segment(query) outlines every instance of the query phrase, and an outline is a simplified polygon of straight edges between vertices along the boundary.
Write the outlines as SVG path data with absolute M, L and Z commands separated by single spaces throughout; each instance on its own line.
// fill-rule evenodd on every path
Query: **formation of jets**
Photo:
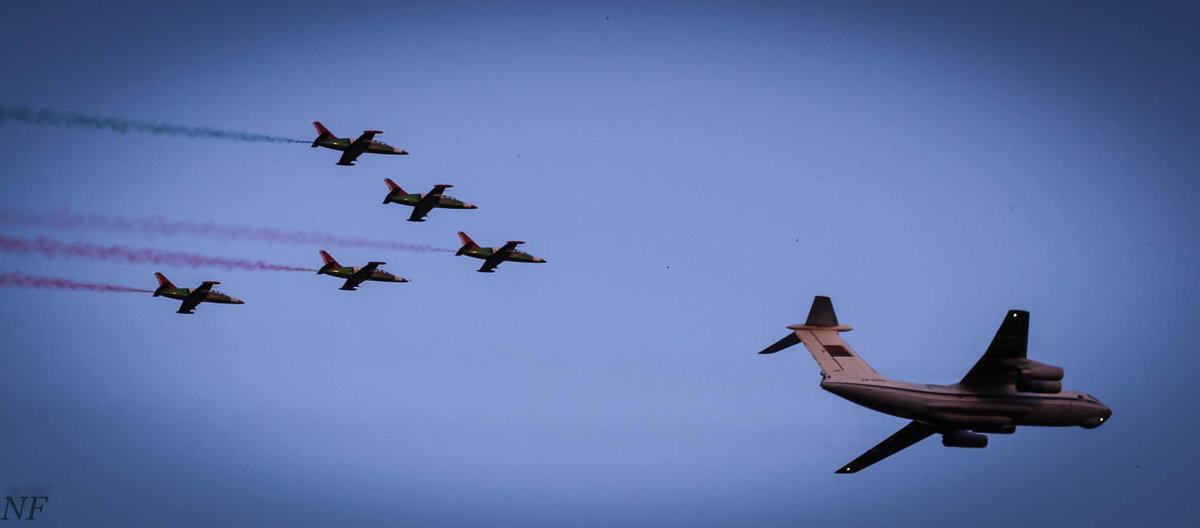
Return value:
M 943 446 L 981 448 L 988 444 L 987 434 L 1011 434 L 1020 426 L 1078 426 L 1090 429 L 1102 425 L 1112 414 L 1110 409 L 1086 393 L 1062 390 L 1063 369 L 1027 359 L 1029 312 L 1020 310 L 1009 310 L 986 352 L 960 382 L 950 385 L 919 384 L 888 379 L 872 369 L 840 337 L 839 333 L 853 330 L 850 326 L 839 324 L 829 297 L 818 296 L 814 300 L 805 324 L 787 326 L 792 332 L 759 353 L 769 355 L 802 342 L 821 369 L 823 389 L 862 406 L 911 421 L 897 432 L 849 463 L 839 468 L 835 473 L 855 473 L 936 433 L 941 435 Z
M 424 222 L 427 215 L 435 208 L 450 209 L 477 209 L 476 205 L 445 195 L 445 190 L 454 186 L 449 184 L 437 184 L 427 193 L 408 193 L 389 178 L 384 178 L 389 190 L 382 204 L 397 204 L 413 207 L 408 222 Z M 383 132 L 376 130 L 366 130 L 356 139 L 338 137 L 317 121 L 312 121 L 318 135 L 310 147 L 323 147 L 343 152 L 336 165 L 351 166 L 362 153 L 407 155 L 408 152 L 374 140 L 374 136 Z M 386 262 L 372 261 L 361 267 L 342 266 L 327 251 L 319 250 L 325 264 L 316 273 L 346 279 L 339 289 L 353 291 L 364 281 L 409 283 L 406 278 L 396 276 L 378 268 Z M 490 273 L 503 261 L 545 263 L 543 259 L 515 249 L 522 241 L 510 241 L 498 248 L 486 248 L 478 246 L 461 230 L 458 234 L 464 244 L 455 255 L 465 255 L 485 261 L 478 271 Z M 205 281 L 196 289 L 175 288 L 161 273 L 156 273 L 160 284 L 153 296 L 164 296 L 184 301 L 178 313 L 190 314 L 200 302 L 243 304 L 242 301 L 211 290 L 217 282 Z

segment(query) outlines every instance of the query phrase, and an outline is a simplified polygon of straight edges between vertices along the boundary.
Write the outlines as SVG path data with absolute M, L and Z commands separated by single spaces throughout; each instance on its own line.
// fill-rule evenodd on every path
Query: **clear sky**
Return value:
M 493 275 L 474 272 L 481 262 L 453 254 L 0 225 L 3 236 L 150 248 L 317 268 L 324 248 L 348 266 L 381 259 L 408 284 L 366 283 L 356 292 L 338 291 L 339 280 L 306 272 L 237 271 L 0 253 L 0 270 L 152 289 L 159 270 L 183 287 L 214 279 L 246 305 L 201 305 L 194 316 L 176 315 L 177 302 L 139 294 L 0 288 L 0 488 L 8 495 L 48 494 L 42 526 L 489 526 L 972 525 L 1163 526 L 1189 524 L 1197 514 L 1194 321 L 1199 317 L 1197 171 L 1200 159 L 1200 13 L 1189 3 L 966 2 L 706 3 L 285 2 L 17 3 L 0 18 L 0 104 L 310 139 L 315 118 L 343 137 L 374 128 L 409 157 L 363 156 L 355 167 L 334 166 L 338 152 L 295 145 L 0 123 L 0 210 L 25 213 L 74 212 L 304 230 L 455 249 L 460 229 L 485 246 L 515 239 L 548 264 L 505 263 Z M 1025 428 L 980 450 L 948 449 L 932 438 L 855 476 L 832 472 L 905 424 L 820 391 L 818 368 L 800 347 L 771 357 L 754 355 L 803 319 L 813 295 L 831 295 L 841 321 L 858 328 L 844 337 L 875 369 L 894 378 L 935 383 L 956 382 L 981 355 L 1008 308 L 1031 311 L 1030 357 L 1066 368 L 1065 388 L 1092 393 L 1115 411 L 1111 422 L 1095 430 Z M 382 204 L 387 176 L 414 193 L 445 182 L 477 211 L 434 210 L 425 223 L 407 223 L 408 208 Z

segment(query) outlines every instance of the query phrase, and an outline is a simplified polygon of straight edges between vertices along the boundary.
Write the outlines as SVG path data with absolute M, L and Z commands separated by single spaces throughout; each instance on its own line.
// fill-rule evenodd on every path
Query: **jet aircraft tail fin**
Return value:
M 318 250 L 323 259 L 324 263 L 323 267 L 316 273 L 321 274 L 327 272 L 330 268 L 342 267 L 330 254 L 323 250 Z
M 846 378 L 882 380 L 887 379 L 877 373 L 859 357 L 855 351 L 841 339 L 839 333 L 852 330 L 850 326 L 839 324 L 829 297 L 817 296 L 813 301 L 808 317 L 805 324 L 788 326 L 793 332 L 760 352 L 760 354 L 770 354 L 783 350 L 799 343 L 803 343 L 820 367 L 825 379 L 842 379 Z
M 386 204 L 391 202 L 393 196 L 399 196 L 407 194 L 404 190 L 393 181 L 389 178 L 385 178 L 385 182 L 389 189 L 389 194 L 385 198 L 383 203 Z
M 338 138 L 318 121 L 312 121 L 313 124 L 319 135 L 313 142 L 311 146 L 314 148 L 318 146 L 321 141 L 338 139 Z
M 464 254 L 467 250 L 475 249 L 479 247 L 470 237 L 463 232 L 459 230 L 458 235 L 463 244 L 461 248 L 456 252 L 456 256 Z
M 155 275 L 159 283 L 159 287 L 154 291 L 154 296 L 160 296 L 164 290 L 170 289 L 174 289 L 177 287 L 161 273 L 155 271 Z

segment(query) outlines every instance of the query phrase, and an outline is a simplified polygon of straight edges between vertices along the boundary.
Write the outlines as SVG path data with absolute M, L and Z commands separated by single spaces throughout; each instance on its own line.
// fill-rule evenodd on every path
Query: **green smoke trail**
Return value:
M 308 143 L 308 141 L 286 137 L 204 127 L 185 126 L 108 117 L 100 117 L 74 113 L 61 113 L 52 110 L 0 105 L 0 125 L 10 121 L 28 124 L 80 128 L 106 129 L 122 133 L 141 133 L 157 135 L 224 139 L 236 141 L 280 143 Z

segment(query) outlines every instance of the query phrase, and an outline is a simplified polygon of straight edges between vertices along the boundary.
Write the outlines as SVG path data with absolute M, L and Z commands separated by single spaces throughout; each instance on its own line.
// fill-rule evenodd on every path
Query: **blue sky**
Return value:
M 194 316 L 175 315 L 176 303 L 139 294 L 0 289 L 1 398 L 0 483 L 7 493 L 51 495 L 42 523 L 53 526 L 640 525 L 951 524 L 1008 526 L 1017 518 L 1076 526 L 1179 525 L 1197 514 L 1190 478 L 1200 467 L 1191 455 L 1194 356 L 1189 329 L 1198 314 L 1196 170 L 1200 150 L 1196 10 L 1185 4 L 960 3 L 718 4 L 281 3 L 216 3 L 183 6 L 159 3 L 12 5 L 0 22 L 5 74 L 0 103 L 311 139 L 314 118 L 344 137 L 372 128 L 410 157 L 363 156 L 356 167 L 337 167 L 333 150 L 0 123 L 0 208 L 33 213 L 59 210 L 308 230 L 455 248 L 459 229 L 487 246 L 518 238 L 547 265 L 505 264 L 494 274 L 474 273 L 480 262 L 453 255 L 0 226 L 2 235 L 157 248 L 317 268 L 322 248 L 349 266 L 376 259 L 414 282 L 337 291 L 339 280 L 310 274 L 159 267 L 0 253 L 0 269 L 153 289 L 156 270 L 183 286 L 214 279 L 243 306 L 202 305 Z M 849 478 L 831 472 L 904 424 L 819 390 L 819 369 L 802 349 L 765 358 L 754 354 L 803 318 L 813 295 L 830 295 L 842 321 L 857 328 L 843 337 L 877 370 L 896 379 L 956 382 L 983 352 L 1007 308 L 1031 311 L 1030 357 L 1066 368 L 1065 387 L 1090 392 L 1114 409 L 1113 421 L 1096 430 L 1026 428 L 981 450 L 946 449 L 933 439 Z M 414 193 L 443 182 L 478 211 L 434 211 L 425 223 L 406 223 L 407 208 L 381 205 L 387 176 Z

